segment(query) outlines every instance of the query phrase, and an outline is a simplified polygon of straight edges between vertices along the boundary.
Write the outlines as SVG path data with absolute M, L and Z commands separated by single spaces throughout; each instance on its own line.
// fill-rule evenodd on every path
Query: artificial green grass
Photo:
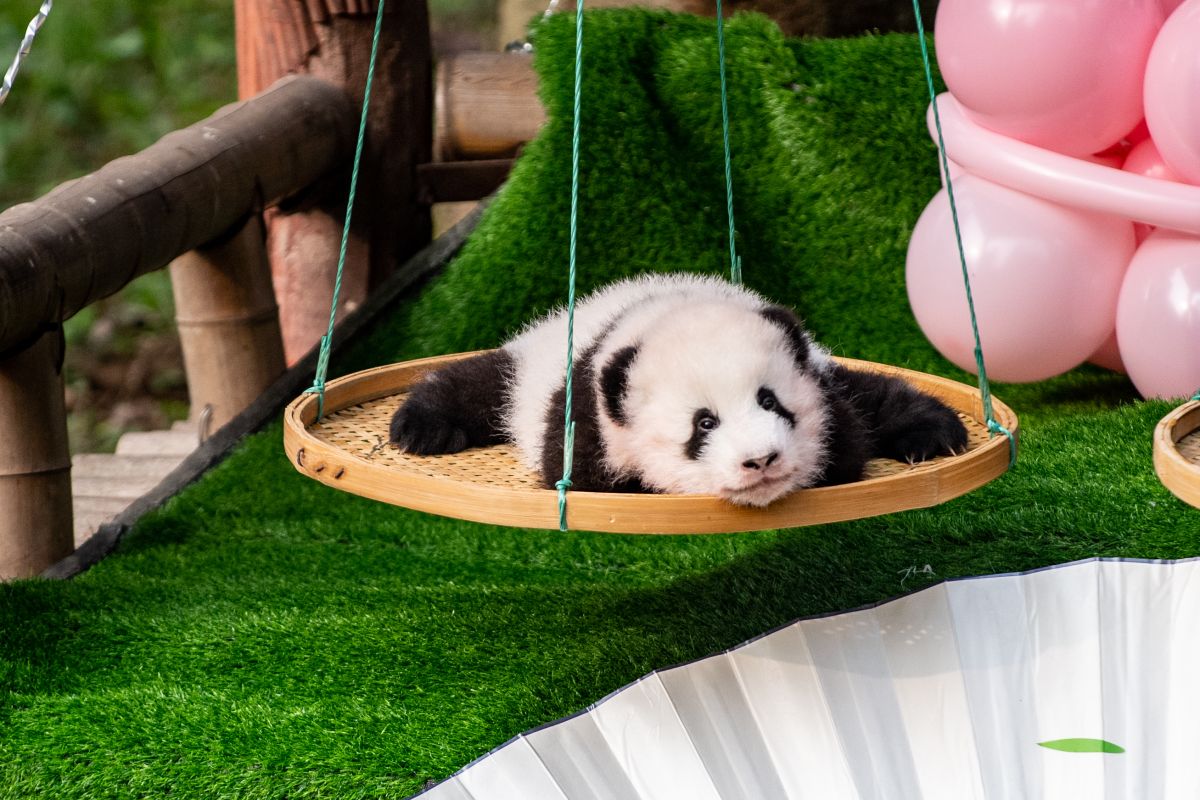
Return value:
M 1032 568 L 1094 555 L 1178 559 L 1200 551 L 1200 516 L 1165 492 L 1151 470 L 1150 432 L 1170 404 L 1137 402 L 1126 379 L 1089 367 L 1040 385 L 995 387 L 1022 417 L 1023 449 L 1015 470 L 977 492 L 934 509 L 816 528 L 719 536 L 644 537 L 504 529 L 425 516 L 338 493 L 296 475 L 281 452 L 278 424 L 251 438 L 229 460 L 139 525 L 113 556 L 70 583 L 24 582 L 0 587 L 0 796 L 404 797 L 522 731 L 576 710 L 648 671 L 726 648 L 792 618 L 870 603 L 948 577 Z M 904 300 L 903 259 L 907 233 L 937 184 L 933 151 L 923 131 L 924 92 L 915 38 L 893 35 L 848 41 L 785 42 L 758 17 L 738 17 L 729 26 L 737 210 L 748 283 L 801 309 L 820 338 L 839 352 L 962 377 L 922 339 Z M 586 287 L 648 268 L 727 269 L 712 22 L 627 10 L 589 15 L 580 283 Z M 562 16 L 541 27 L 535 40 L 551 124 L 525 155 L 464 252 L 445 275 L 405 302 L 339 365 L 343 370 L 405 357 L 495 344 L 530 315 L 564 296 L 571 22 Z

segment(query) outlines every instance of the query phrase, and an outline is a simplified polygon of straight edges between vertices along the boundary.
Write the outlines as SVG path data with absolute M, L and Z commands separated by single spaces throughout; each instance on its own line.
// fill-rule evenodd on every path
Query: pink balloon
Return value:
M 1191 395 L 1200 385 L 1200 238 L 1158 229 L 1137 250 L 1121 288 L 1117 310 L 1116 327 L 1121 356 L 1132 382 L 1144 397 L 1174 398 Z
M 971 117 L 986 128 L 1045 148 L 1083 157 L 1108 148 L 1133 129 L 1142 116 L 1142 77 L 1153 40 L 1165 17 L 1159 0 L 941 0 L 935 26 L 938 63 L 950 92 L 967 108 Z
M 1127 133 L 1123 138 L 1127 142 L 1131 145 L 1136 145 L 1150 137 L 1149 130 L 1144 118 L 1143 118 L 1134 129 Z
M 1088 358 L 1088 362 L 1107 369 L 1124 374 L 1128 373 L 1121 359 L 1115 329 L 1097 351 Z
M 946 163 L 949 169 L 949 173 L 951 180 L 958 181 L 962 175 L 967 174 L 967 171 L 959 164 L 952 159 L 947 158 Z M 939 158 L 939 174 L 941 178 L 941 183 L 944 188 L 946 185 L 946 175 Z
M 1200 0 L 1188 0 L 1172 14 L 1156 39 L 1147 64 L 1145 75 L 1145 107 L 1147 124 L 1165 162 L 1188 182 L 1200 184 Z
M 1128 172 L 1166 181 L 1182 182 L 1177 174 L 1165 164 L 1153 140 L 1148 138 L 1135 145 L 1126 158 L 1122 169 Z M 1135 223 L 1135 234 L 1140 245 L 1155 227 L 1142 223 Z
M 1122 169 L 1128 172 L 1157 179 L 1178 182 L 1184 182 L 1178 174 L 1165 163 L 1153 139 L 1145 139 L 1131 149 L 1123 164 Z
M 1121 168 L 1126 158 L 1127 154 L 1124 149 L 1114 146 L 1102 152 L 1082 157 L 1087 161 L 1103 166 L 1113 168 Z
M 954 185 L 988 376 L 998 381 L 1023 382 L 1042 380 L 1078 366 L 1097 350 L 1111 332 L 1121 277 L 1134 249 L 1132 223 L 1111 216 L 1070 209 L 967 175 Z M 907 289 L 911 307 L 923 332 L 942 354 L 962 368 L 975 372 L 974 346 L 947 196 L 944 189 L 933 198 L 916 224 L 907 253 Z
M 957 101 L 947 93 L 939 96 L 938 101 L 947 154 L 968 173 L 1050 201 L 1105 214 L 1109 214 L 1200 235 L 1200 186 L 1153 179 L 1050 151 L 992 132 L 968 119 Z M 927 122 L 932 131 L 932 113 L 927 113 Z

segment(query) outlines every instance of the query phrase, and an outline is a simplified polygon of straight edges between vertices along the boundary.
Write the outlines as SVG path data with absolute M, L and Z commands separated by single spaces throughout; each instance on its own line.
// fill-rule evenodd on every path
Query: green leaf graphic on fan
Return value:
M 1077 753 L 1092 752 L 1120 754 L 1125 752 L 1124 748 L 1120 746 L 1102 739 L 1080 738 L 1066 738 L 1062 739 L 1039 742 L 1039 746 L 1060 751 Z

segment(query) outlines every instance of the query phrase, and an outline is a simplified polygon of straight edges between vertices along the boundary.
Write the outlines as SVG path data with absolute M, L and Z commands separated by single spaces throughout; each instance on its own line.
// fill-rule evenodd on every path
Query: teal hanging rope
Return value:
M 379 0 L 369 63 L 366 77 L 361 114 L 342 235 L 341 239 L 327 331 L 321 340 L 314 383 L 304 394 L 318 394 L 317 421 L 323 416 L 326 379 L 331 349 L 337 309 L 341 290 L 354 204 L 367 123 L 367 116 L 378 47 L 381 32 L 385 0 Z
M 723 17 L 721 0 L 716 0 L 716 17 L 720 86 L 720 92 L 724 154 L 724 165 L 731 279 L 735 285 L 742 285 L 742 269 L 741 260 L 736 251 L 736 238 L 734 214 L 729 123 Z
M 555 485 L 558 492 L 559 514 L 559 530 L 567 531 L 567 492 L 572 485 L 573 449 L 575 426 L 572 410 L 573 356 L 573 320 L 575 304 L 577 249 L 577 231 L 580 149 L 583 27 L 584 11 L 584 0 L 578 0 L 576 15 L 576 37 L 574 83 L 572 149 L 571 194 L 569 240 L 569 275 L 567 317 L 567 352 L 565 386 L 563 464 L 563 476 Z
M 1002 434 L 1008 437 L 1010 453 L 1010 467 L 1016 460 L 1016 443 L 1012 432 L 998 423 L 994 416 L 990 387 L 986 371 L 960 225 L 945 146 L 923 22 L 918 0 L 913 0 L 918 39 L 920 43 L 926 81 L 931 101 L 938 141 L 938 148 L 942 172 L 944 176 L 966 294 L 975 346 L 974 355 L 978 370 L 979 385 L 985 418 L 990 435 Z

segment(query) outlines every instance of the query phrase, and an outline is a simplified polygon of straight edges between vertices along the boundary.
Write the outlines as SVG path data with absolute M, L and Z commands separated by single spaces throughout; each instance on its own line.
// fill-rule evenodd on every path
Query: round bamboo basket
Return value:
M 1191 401 L 1179 407 L 1163 418 L 1156 427 L 1154 438 L 1154 462 L 1156 471 L 1163 484 L 1174 494 L 1188 504 L 1200 508 L 1200 401 Z
M 334 488 L 419 511 L 490 524 L 547 529 L 559 528 L 557 491 L 545 488 L 518 460 L 513 447 L 504 445 L 439 456 L 413 456 L 389 444 L 389 422 L 411 386 L 431 370 L 474 353 L 463 353 L 389 365 L 349 375 L 326 384 L 325 416 L 317 423 L 317 395 L 301 395 L 285 411 L 284 445 L 296 470 Z M 968 428 L 970 441 L 966 452 L 913 465 L 882 459 L 871 461 L 865 479 L 851 484 L 799 490 L 762 509 L 736 506 L 714 496 L 612 493 L 571 491 L 567 501 L 567 522 L 570 529 L 620 533 L 725 533 L 824 524 L 937 505 L 979 487 L 1006 472 L 1010 458 L 1008 438 L 988 435 L 977 388 L 935 376 L 868 362 L 840 359 L 847 367 L 894 375 L 935 396 L 957 411 Z M 1018 419 L 1009 407 L 993 398 L 996 420 L 1017 435 Z

